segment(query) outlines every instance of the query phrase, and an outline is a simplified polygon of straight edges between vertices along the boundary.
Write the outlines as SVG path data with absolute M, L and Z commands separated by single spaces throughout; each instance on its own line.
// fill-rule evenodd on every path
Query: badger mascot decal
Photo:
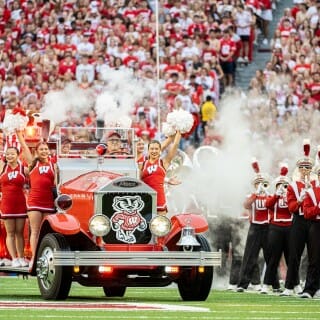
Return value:
M 118 196 L 113 199 L 112 207 L 115 211 L 111 218 L 111 224 L 112 230 L 116 231 L 116 239 L 123 242 L 128 243 L 136 243 L 136 238 L 134 234 L 135 230 L 143 231 L 147 228 L 147 224 L 145 219 L 141 216 L 140 212 L 144 207 L 144 203 L 140 196 Z

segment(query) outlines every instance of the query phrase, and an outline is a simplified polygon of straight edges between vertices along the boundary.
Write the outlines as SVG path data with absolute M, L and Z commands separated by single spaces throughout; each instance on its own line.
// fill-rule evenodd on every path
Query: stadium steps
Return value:
M 254 48 L 253 58 L 253 62 L 245 66 L 241 65 L 237 65 L 235 80 L 236 87 L 238 87 L 245 91 L 248 89 L 251 79 L 254 77 L 256 70 L 260 69 L 264 70 L 267 62 L 270 61 L 271 55 L 271 51 L 270 46 L 264 46 L 262 43 L 263 38 L 259 34 L 257 44 Z M 273 21 L 270 22 L 269 33 L 271 38 L 274 34 L 275 30 L 280 19 L 284 13 L 284 9 L 288 7 L 292 7 L 292 0 L 281 0 L 276 4 L 277 8 L 273 12 Z

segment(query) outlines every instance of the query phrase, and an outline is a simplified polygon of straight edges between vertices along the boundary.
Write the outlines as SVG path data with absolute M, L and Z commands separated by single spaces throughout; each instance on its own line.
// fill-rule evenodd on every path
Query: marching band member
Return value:
M 290 230 L 292 222 L 292 216 L 288 209 L 287 198 L 287 189 L 290 182 L 290 179 L 286 176 L 288 172 L 288 168 L 286 164 L 283 164 L 280 171 L 280 175 L 275 182 L 275 194 L 268 196 L 266 202 L 266 206 L 270 211 L 270 220 L 268 236 L 269 256 L 267 261 L 267 265 L 262 288 L 260 293 L 265 294 L 270 293 L 270 287 L 277 281 L 278 267 L 283 253 L 287 264 L 289 260 L 289 252 Z
M 255 158 L 251 165 L 257 174 L 253 181 L 255 192 L 249 195 L 244 204 L 244 208 L 250 211 L 250 225 L 247 236 L 245 248 L 240 271 L 240 280 L 237 288 L 237 292 L 242 292 L 247 289 L 252 277 L 259 255 L 260 250 L 263 250 L 264 259 L 267 260 L 268 254 L 267 239 L 269 224 L 269 211 L 266 205 L 266 201 L 268 194 L 267 189 L 269 185 L 269 182 L 265 175 L 261 174 L 257 160 Z
M 315 172 L 318 176 L 318 180 L 313 187 L 309 189 L 304 200 L 303 205 L 304 218 L 310 222 L 308 240 L 309 242 L 309 263 L 307 271 L 306 281 L 305 286 L 300 298 L 312 298 L 319 289 L 320 285 L 320 239 L 319 235 L 320 233 L 320 166 L 316 166 Z
M 300 283 L 299 271 L 302 254 L 306 245 L 309 252 L 309 240 L 308 238 L 310 222 L 304 218 L 303 207 L 303 203 L 307 190 L 315 182 L 310 180 L 310 175 L 314 161 L 309 157 L 310 151 L 310 141 L 306 139 L 303 147 L 305 156 L 298 160 L 296 164 L 298 169 L 298 180 L 293 182 L 288 186 L 287 195 L 288 208 L 293 216 L 292 225 L 290 235 L 290 245 L 289 252 L 290 252 L 285 284 L 285 290 L 279 295 L 284 296 L 290 296 L 294 294 L 301 294 L 302 290 Z

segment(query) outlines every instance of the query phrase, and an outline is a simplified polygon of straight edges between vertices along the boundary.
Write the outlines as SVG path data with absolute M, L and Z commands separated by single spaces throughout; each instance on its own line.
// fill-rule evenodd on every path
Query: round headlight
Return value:
M 92 217 L 89 223 L 89 229 L 92 234 L 96 236 L 104 236 L 108 234 L 110 232 L 111 226 L 109 218 L 101 214 L 100 214 Z
M 159 215 L 155 217 L 150 221 L 150 231 L 156 236 L 161 237 L 166 235 L 170 232 L 171 228 L 171 221 L 165 216 Z
M 65 194 L 60 194 L 62 195 L 58 195 L 58 196 L 55 200 L 55 205 L 59 211 L 65 211 L 69 209 L 72 205 L 72 199 L 69 195 Z

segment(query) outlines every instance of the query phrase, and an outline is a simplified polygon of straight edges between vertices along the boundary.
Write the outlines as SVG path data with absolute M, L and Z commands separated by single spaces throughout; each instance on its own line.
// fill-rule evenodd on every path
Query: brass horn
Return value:
M 202 164 L 202 166 L 206 164 L 210 158 L 215 156 L 218 154 L 219 150 L 216 148 L 212 146 L 202 146 L 198 148 L 197 148 L 194 153 L 193 156 L 193 164 L 195 168 L 200 169 Z
M 193 167 L 192 162 L 188 155 L 183 151 L 179 149 L 178 149 L 176 154 L 171 163 L 167 171 L 167 176 L 170 177 L 176 176 L 177 178 L 181 180 L 184 178 L 192 171 Z

